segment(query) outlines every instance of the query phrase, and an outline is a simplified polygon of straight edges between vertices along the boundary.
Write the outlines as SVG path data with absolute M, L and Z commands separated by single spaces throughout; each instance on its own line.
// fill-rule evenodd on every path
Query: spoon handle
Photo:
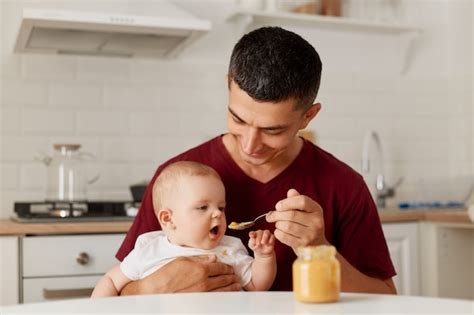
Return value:
M 263 217 L 267 215 L 268 213 L 269 212 L 265 213 L 255 218 L 253 221 L 254 222 Z

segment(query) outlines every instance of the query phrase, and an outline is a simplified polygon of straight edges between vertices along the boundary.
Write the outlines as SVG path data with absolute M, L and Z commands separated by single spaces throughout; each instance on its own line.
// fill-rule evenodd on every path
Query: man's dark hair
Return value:
M 308 109 L 316 98 L 320 84 L 322 64 L 319 56 L 314 47 L 299 35 L 279 27 L 263 27 L 250 32 L 242 37 L 234 47 L 229 64 L 228 79 L 229 89 L 232 80 L 251 97 L 259 101 L 279 102 L 293 97 L 296 101 L 296 109 Z

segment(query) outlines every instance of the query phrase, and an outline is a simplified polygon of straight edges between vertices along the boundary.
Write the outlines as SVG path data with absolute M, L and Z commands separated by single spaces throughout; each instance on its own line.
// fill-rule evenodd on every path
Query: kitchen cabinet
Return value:
M 418 237 L 419 230 L 417 221 L 410 223 L 386 223 L 382 225 L 384 233 L 390 253 L 392 261 L 397 272 L 397 275 L 393 279 L 399 294 L 404 295 L 420 295 L 419 265 L 418 250 L 419 235 Z
M 422 295 L 426 296 L 454 298 L 474 299 L 474 224 L 456 224 L 442 223 L 422 222 L 420 225 L 421 237 L 420 241 L 421 271 L 421 291 Z
M 1 236 L 0 241 L 0 305 L 18 304 L 19 300 L 19 238 L 16 236 Z
M 21 249 L 20 278 L 22 288 L 20 296 L 20 302 L 27 303 L 51 300 L 76 298 L 89 296 L 97 282 L 104 273 L 118 262 L 114 256 L 125 235 L 121 234 L 92 234 L 88 235 L 65 235 L 43 236 L 25 236 L 20 238 Z

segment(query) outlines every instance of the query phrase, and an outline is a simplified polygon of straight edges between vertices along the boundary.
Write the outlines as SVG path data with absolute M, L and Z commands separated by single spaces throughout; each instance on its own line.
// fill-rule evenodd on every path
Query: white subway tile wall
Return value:
M 89 199 L 131 199 L 127 186 L 142 180 L 149 180 L 160 163 L 185 150 L 226 131 L 227 84 L 225 78 L 229 49 L 222 51 L 222 58 L 206 57 L 206 47 L 199 47 L 200 56 L 194 57 L 189 51 L 183 57 L 171 60 L 131 59 L 24 54 L 12 54 L 12 43 L 2 49 L 0 128 L 0 219 L 13 215 L 13 202 L 20 200 L 44 200 L 46 167 L 35 159 L 39 152 L 52 153 L 52 143 L 82 143 L 84 151 L 93 153 L 97 158 L 89 163 L 88 174 L 90 178 L 100 171 L 100 180 L 89 187 L 88 193 Z M 401 177 L 406 178 L 395 200 L 416 198 L 418 179 L 427 176 L 453 177 L 473 175 L 474 155 L 472 73 L 452 73 L 438 57 L 456 58 L 455 52 L 431 56 L 429 50 L 433 46 L 446 46 L 450 33 L 445 33 L 439 41 L 427 28 L 429 43 L 419 41 L 419 50 L 409 73 L 403 74 L 374 69 L 366 72 L 352 70 L 366 68 L 370 65 L 359 65 L 349 71 L 343 71 L 331 62 L 325 63 L 319 99 L 323 109 L 308 128 L 315 131 L 318 144 L 359 171 L 363 136 L 368 129 L 375 129 L 379 134 L 383 143 L 385 170 L 389 185 Z M 12 42 L 17 31 L 14 17 L 2 19 L 2 31 Z M 3 16 L 18 14 L 18 5 L 11 0 L 3 9 Z M 223 34 L 221 40 L 226 47 L 232 47 L 233 42 Z M 365 175 L 367 182 L 372 188 L 374 181 L 374 174 Z M 436 15 L 430 19 L 423 17 L 427 27 L 436 19 Z M 215 47 L 207 47 L 211 57 L 215 55 Z M 445 11 L 443 6 L 436 11 L 440 16 Z M 440 72 L 434 69 L 440 62 Z M 451 32 L 460 34 L 454 27 Z

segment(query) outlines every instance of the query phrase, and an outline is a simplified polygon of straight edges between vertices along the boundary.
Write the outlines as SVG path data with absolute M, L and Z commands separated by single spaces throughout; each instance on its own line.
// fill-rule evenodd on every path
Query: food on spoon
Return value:
M 247 222 L 240 222 L 242 223 L 235 222 L 231 222 L 228 226 L 229 229 L 239 230 L 243 230 L 243 229 L 247 228 L 248 224 L 253 222 L 251 221 Z

